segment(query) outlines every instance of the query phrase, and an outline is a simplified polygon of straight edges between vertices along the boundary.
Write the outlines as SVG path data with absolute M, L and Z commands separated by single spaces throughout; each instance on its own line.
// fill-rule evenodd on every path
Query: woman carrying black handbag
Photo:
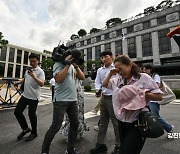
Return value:
M 112 95 L 113 102 L 113 106 L 116 117 L 119 121 L 119 127 L 120 137 L 121 141 L 120 154 L 139 154 L 141 151 L 145 142 L 146 138 L 143 137 L 140 130 L 137 126 L 139 117 L 141 110 L 147 111 L 146 105 L 147 107 L 150 100 L 154 100 L 158 101 L 162 100 L 162 93 L 157 84 L 153 81 L 151 77 L 144 73 L 140 73 L 140 70 L 137 65 L 133 62 L 126 56 L 122 55 L 117 57 L 114 62 L 115 69 L 112 70 L 103 82 L 102 86 L 107 87 L 113 90 L 113 97 Z M 121 76 L 115 78 L 110 78 L 117 73 Z

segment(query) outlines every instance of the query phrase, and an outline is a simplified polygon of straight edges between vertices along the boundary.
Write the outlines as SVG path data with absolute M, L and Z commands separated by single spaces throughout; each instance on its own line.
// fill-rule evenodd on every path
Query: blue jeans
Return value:
M 160 109 L 160 104 L 159 104 L 156 102 L 150 102 L 150 105 L 149 106 L 152 113 L 156 116 L 157 116 L 159 121 L 162 125 L 165 131 L 168 133 L 171 131 L 172 131 L 172 125 L 171 125 L 161 117 L 159 113 Z
M 64 117 L 64 115 L 66 112 L 68 116 L 70 121 L 70 127 L 68 135 L 68 142 L 67 149 L 74 149 L 74 146 L 77 134 L 79 122 L 78 119 L 78 109 L 77 102 L 53 102 L 53 120 L 51 125 L 45 136 L 42 147 L 42 153 L 49 153 L 50 146 L 52 141 L 54 137 L 61 127 Z

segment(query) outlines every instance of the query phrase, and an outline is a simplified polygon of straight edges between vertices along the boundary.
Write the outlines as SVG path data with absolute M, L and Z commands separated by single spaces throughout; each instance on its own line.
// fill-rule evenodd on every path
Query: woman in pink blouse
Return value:
M 140 110 L 147 110 L 147 106 L 149 105 L 149 100 L 159 101 L 162 100 L 162 93 L 157 84 L 153 81 L 151 77 L 144 73 L 140 73 L 139 67 L 126 56 L 123 55 L 116 58 L 114 62 L 115 69 L 112 69 L 108 75 L 103 82 L 102 86 L 107 87 L 113 90 L 113 97 L 112 95 L 114 112 L 119 122 L 119 129 L 120 137 L 121 141 L 120 154 L 139 154 L 141 151 L 145 142 L 145 140 L 142 136 L 138 127 L 136 127 L 138 117 Z M 110 79 L 111 77 L 119 72 L 119 77 Z

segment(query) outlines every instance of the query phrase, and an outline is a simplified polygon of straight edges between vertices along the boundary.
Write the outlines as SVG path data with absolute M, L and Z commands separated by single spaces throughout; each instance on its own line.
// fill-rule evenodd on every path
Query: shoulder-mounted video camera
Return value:
M 68 55 L 72 55 L 73 58 L 72 63 L 76 63 L 78 65 L 83 65 L 84 61 L 84 58 L 83 60 L 82 55 L 80 51 L 76 48 L 75 47 L 74 45 L 69 46 L 71 47 L 64 46 L 64 44 L 60 45 L 59 45 L 53 49 L 52 57 L 53 61 L 58 62 L 63 62 L 61 63 L 65 64 L 65 59 Z

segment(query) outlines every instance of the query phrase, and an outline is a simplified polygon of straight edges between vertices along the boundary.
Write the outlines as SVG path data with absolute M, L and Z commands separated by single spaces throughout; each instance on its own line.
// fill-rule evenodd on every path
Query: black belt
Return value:
M 102 94 L 103 97 L 108 98 L 112 98 L 112 95 L 106 95 Z

